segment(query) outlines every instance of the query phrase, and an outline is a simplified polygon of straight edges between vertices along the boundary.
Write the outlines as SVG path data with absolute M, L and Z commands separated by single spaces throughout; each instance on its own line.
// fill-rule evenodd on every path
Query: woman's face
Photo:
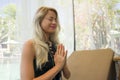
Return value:
M 46 15 L 41 23 L 41 26 L 45 33 L 49 34 L 54 33 L 57 27 L 57 17 L 54 11 L 48 11 L 47 15 Z

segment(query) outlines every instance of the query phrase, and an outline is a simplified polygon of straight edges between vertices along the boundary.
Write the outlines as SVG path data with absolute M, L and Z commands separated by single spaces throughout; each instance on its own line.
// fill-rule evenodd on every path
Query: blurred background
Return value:
M 74 50 L 89 50 L 93 49 L 110 48 L 115 52 L 115 56 L 118 55 L 119 57 L 120 53 L 120 0 L 1 0 L 0 3 L 0 80 L 20 80 L 20 65 L 21 53 L 24 42 L 29 39 L 32 38 L 33 34 L 33 28 L 32 23 L 34 15 L 37 9 L 42 6 L 47 6 L 55 8 L 58 12 L 59 17 L 61 26 L 61 31 L 59 36 L 60 38 L 61 43 L 63 43 L 68 51 L 68 58 Z

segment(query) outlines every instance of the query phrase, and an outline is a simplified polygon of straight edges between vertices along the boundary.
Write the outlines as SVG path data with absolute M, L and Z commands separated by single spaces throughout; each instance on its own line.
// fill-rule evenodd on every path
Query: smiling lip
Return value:
M 55 29 L 57 27 L 55 26 L 50 26 L 50 28 Z

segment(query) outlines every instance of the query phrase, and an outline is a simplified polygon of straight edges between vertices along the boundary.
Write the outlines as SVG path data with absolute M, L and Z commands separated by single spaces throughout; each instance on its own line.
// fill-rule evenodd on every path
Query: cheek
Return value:
M 49 28 L 49 24 L 47 23 L 42 22 L 41 24 L 41 28 L 45 31 L 47 31 Z

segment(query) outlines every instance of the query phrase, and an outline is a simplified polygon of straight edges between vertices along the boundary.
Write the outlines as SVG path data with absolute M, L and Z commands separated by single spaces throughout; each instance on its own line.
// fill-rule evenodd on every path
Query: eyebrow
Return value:
M 55 17 L 48 17 L 53 19 Z M 57 19 L 56 16 L 55 19 Z

